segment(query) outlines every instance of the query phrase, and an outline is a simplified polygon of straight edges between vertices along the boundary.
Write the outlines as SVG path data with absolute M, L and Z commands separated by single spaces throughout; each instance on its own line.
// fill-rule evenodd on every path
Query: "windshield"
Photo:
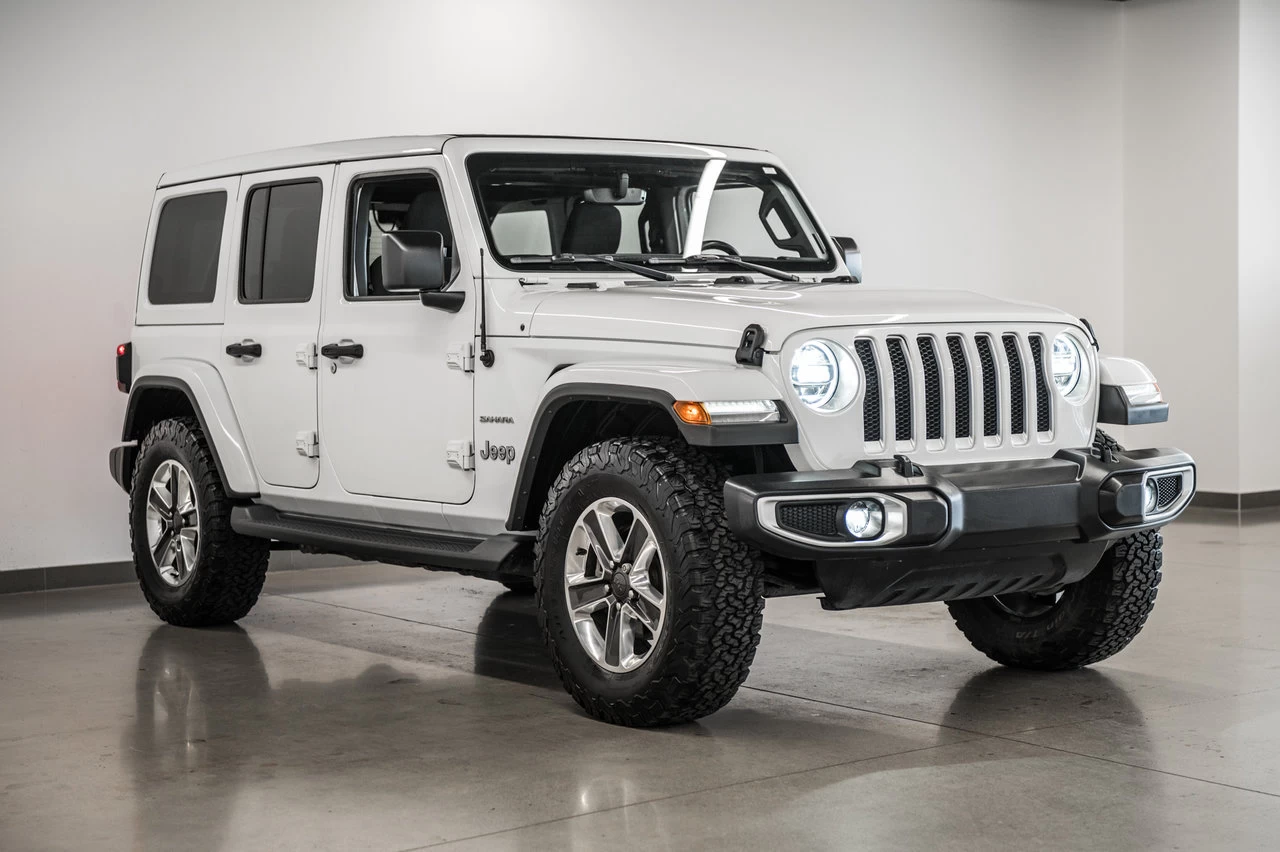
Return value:
M 680 265 L 734 268 L 706 256 L 715 254 L 732 255 L 790 271 L 828 271 L 833 265 L 827 246 L 787 177 L 775 165 L 703 159 L 545 154 L 482 153 L 469 156 L 467 166 L 492 253 L 503 264 L 516 269 L 547 268 L 563 261 L 565 255 L 614 255 L 637 262 L 660 263 L 694 255 L 701 256 Z M 608 268 L 579 258 L 577 267 Z

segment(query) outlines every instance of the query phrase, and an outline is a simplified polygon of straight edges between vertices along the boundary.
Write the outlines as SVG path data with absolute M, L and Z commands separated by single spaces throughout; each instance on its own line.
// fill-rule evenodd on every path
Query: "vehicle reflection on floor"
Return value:
M 265 660 L 250 632 L 237 627 L 193 631 L 161 625 L 148 636 L 137 663 L 135 720 L 125 750 L 137 792 L 136 847 L 167 848 L 193 824 L 190 808 L 198 808 L 199 848 L 235 846 L 231 826 L 250 800 L 287 803 L 296 798 L 339 802 L 371 786 L 399 785 L 398 794 L 411 795 L 415 789 L 439 807 L 468 794 L 477 806 L 489 796 L 500 805 L 501 789 L 489 788 L 500 769 L 492 748 L 501 746 L 504 727 L 489 705 L 475 705 L 477 690 L 463 673 L 446 673 L 429 703 L 423 693 L 433 686 L 385 662 L 368 666 L 353 677 L 326 681 L 292 677 L 272 680 L 268 670 L 294 672 L 291 659 Z M 612 742 L 619 730 L 583 719 L 571 738 L 521 739 L 520 764 L 540 763 L 573 782 L 576 813 L 608 812 L 632 802 L 614 817 L 627 831 L 679 846 L 679 831 L 666 824 L 672 812 L 654 792 L 654 766 L 628 759 L 626 749 L 595 761 L 599 743 Z M 544 654 L 533 599 L 501 593 L 488 604 L 476 630 L 473 668 L 478 676 L 534 688 L 535 694 L 559 698 L 560 686 Z M 1010 692 L 1023 692 L 1037 676 L 991 668 L 971 678 L 957 692 L 939 730 L 938 743 L 964 729 L 1007 717 Z M 702 762 L 735 764 L 743 736 L 779 737 L 778 723 L 755 711 L 737 710 L 727 731 L 704 722 L 653 733 L 649 736 L 694 744 Z M 967 773 L 969 764 L 1011 760 L 1008 751 L 930 749 L 898 756 L 884 781 Z M 1141 734 L 1141 714 L 1122 688 L 1100 671 L 1075 673 L 1076 693 L 1091 695 Z M 1162 782 L 1160 774 L 1143 773 L 1135 781 L 1134 797 L 1114 801 L 1109 820 L 1131 823 L 1126 834 L 1140 848 L 1147 829 L 1140 801 Z M 831 735 L 826 723 L 793 717 L 785 722 L 785 737 L 815 742 Z M 835 766 L 840 786 L 889 769 L 871 759 Z M 796 805 L 833 791 L 810 780 L 778 792 Z M 568 848 L 592 848 L 598 838 L 589 834 L 565 838 Z M 407 771 L 404 759 L 421 753 L 421 765 Z M 466 784 L 479 784 L 480 793 L 467 794 Z M 447 722 L 437 711 L 450 704 Z

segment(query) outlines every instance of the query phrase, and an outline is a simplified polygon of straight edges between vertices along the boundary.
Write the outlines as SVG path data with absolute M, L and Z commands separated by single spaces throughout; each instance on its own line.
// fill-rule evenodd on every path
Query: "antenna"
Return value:
M 492 367 L 495 361 L 495 354 L 488 346 L 487 337 L 486 306 L 487 302 L 485 280 L 485 251 L 481 247 L 480 252 L 479 332 L 480 362 L 487 368 Z

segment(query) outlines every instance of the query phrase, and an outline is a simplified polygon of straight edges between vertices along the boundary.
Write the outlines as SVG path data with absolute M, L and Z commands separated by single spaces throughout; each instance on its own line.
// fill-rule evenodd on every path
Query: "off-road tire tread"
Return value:
M 993 660 L 1007 666 L 1045 671 L 1075 669 L 1102 661 L 1124 649 L 1140 632 L 1154 606 L 1161 578 L 1163 537 L 1158 530 L 1147 530 L 1125 537 L 1105 553 L 1099 565 L 1079 583 L 1084 605 L 1072 623 L 1052 637 L 1036 643 L 1012 643 L 1000 641 L 986 630 L 980 607 L 990 605 L 984 600 L 950 602 L 948 607 L 957 626 L 973 646 Z M 1105 446 L 1117 451 L 1123 448 L 1113 439 L 1099 429 L 1091 452 L 1100 458 Z
M 764 604 L 763 566 L 759 553 L 732 535 L 725 519 L 722 490 L 728 473 L 710 456 L 675 439 L 621 438 L 586 447 L 567 463 L 551 488 L 541 515 L 536 549 L 535 576 L 540 625 L 556 671 L 569 694 L 591 716 L 618 725 L 641 727 L 670 725 L 694 720 L 715 712 L 729 702 L 748 675 L 759 642 Z M 604 472 L 624 475 L 649 495 L 660 515 L 655 526 L 676 530 L 676 563 L 667 566 L 669 576 L 680 573 L 688 583 L 680 598 L 668 601 L 667 619 L 674 638 L 647 687 L 627 700 L 606 699 L 593 694 L 578 682 L 561 657 L 545 616 L 544 584 L 547 538 L 553 514 L 573 484 L 587 474 Z
M 145 596 L 152 610 L 164 621 L 177 626 L 200 627 L 231 623 L 247 615 L 257 601 L 264 583 L 270 554 L 267 540 L 243 536 L 232 530 L 230 522 L 231 503 L 226 494 L 206 439 L 196 418 L 178 417 L 157 422 L 141 443 L 130 489 L 130 529 L 136 573 Z M 201 557 L 190 586 L 179 602 L 172 603 L 156 598 L 143 580 L 143 571 L 153 571 L 146 542 L 134 542 L 137 532 L 133 519 L 136 499 L 146 499 L 146 484 L 138 481 L 149 451 L 160 441 L 168 441 L 177 447 L 183 455 L 195 488 L 202 493 L 205 501 L 200 517 Z

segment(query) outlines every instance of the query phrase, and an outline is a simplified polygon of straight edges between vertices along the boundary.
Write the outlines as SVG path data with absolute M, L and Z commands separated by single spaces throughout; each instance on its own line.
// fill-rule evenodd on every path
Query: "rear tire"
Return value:
M 135 568 L 143 593 L 154 612 L 168 624 L 191 627 L 227 624 L 245 616 L 255 604 L 263 586 L 269 559 L 269 542 L 236 534 L 229 525 L 231 508 L 206 439 L 194 417 L 168 419 L 155 424 L 141 443 L 130 490 L 130 529 Z
M 727 474 L 710 456 L 673 439 L 617 439 L 589 446 L 569 461 L 552 486 L 540 520 L 535 570 L 540 622 L 556 671 L 568 692 L 591 717 L 622 726 L 659 726 L 690 721 L 711 714 L 729 702 L 747 675 L 758 644 L 763 612 L 763 569 L 759 553 L 731 535 L 724 517 L 722 490 Z M 571 613 L 570 596 L 578 607 Z
M 1153 608 L 1161 578 L 1163 536 L 1156 529 L 1131 534 L 1106 551 L 1097 567 L 1085 578 L 1062 589 L 1058 595 L 1027 593 L 947 603 L 954 621 L 973 646 L 997 662 L 1008 666 L 1039 670 L 1073 669 L 1099 662 L 1121 651 L 1139 634 Z M 1099 430 L 1093 445 L 1094 456 L 1122 449 L 1116 441 Z

